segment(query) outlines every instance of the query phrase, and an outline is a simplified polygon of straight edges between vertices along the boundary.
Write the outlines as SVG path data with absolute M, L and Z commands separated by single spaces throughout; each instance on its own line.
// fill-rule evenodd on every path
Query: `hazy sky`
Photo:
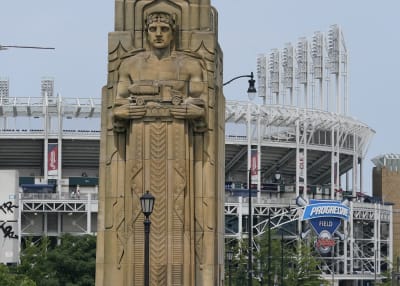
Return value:
M 315 31 L 327 32 L 332 24 L 337 24 L 342 28 L 349 53 L 349 79 L 350 115 L 367 124 L 376 131 L 365 160 L 364 176 L 371 176 L 371 158 L 383 153 L 400 153 L 399 137 L 400 133 L 396 127 L 400 108 L 399 80 L 400 56 L 400 18 L 398 14 L 400 10 L 400 0 L 360 1 L 338 0 L 333 1 L 315 0 L 215 0 L 210 3 L 219 10 L 219 41 L 224 53 L 224 81 L 228 80 L 235 76 L 256 71 L 256 58 L 259 53 L 269 53 L 272 48 L 282 49 L 287 42 L 296 43 L 299 37 L 305 36 L 310 39 Z M 27 97 L 40 97 L 40 79 L 45 76 L 55 77 L 55 90 L 64 97 L 100 97 L 101 88 L 106 82 L 107 48 L 107 34 L 113 30 L 114 12 L 114 0 L 19 0 L 0 0 L 0 45 L 31 45 L 55 47 L 56 51 L 15 49 L 0 51 L 0 77 L 8 77 L 10 81 L 10 96 Z M 246 93 L 247 82 L 244 80 L 227 86 L 224 92 L 227 99 L 247 99 Z M 370 179 L 366 179 L 365 191 L 369 193 L 371 188 Z

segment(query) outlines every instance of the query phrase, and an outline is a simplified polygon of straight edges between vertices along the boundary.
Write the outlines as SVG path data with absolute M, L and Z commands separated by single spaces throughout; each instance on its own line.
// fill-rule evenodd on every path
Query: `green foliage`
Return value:
M 325 284 L 328 282 L 321 278 L 321 274 L 318 268 L 319 262 L 316 255 L 315 250 L 304 242 L 300 241 L 297 246 L 295 251 L 290 259 L 290 264 L 294 267 L 290 267 L 288 272 L 287 279 L 287 285 L 300 286 L 320 286 L 321 284 Z
M 387 262 L 386 260 L 387 270 L 381 273 L 381 279 L 380 279 L 376 281 L 376 285 L 383 286 L 389 286 L 393 285 L 392 282 L 393 269 L 388 261 Z
M 248 244 L 247 240 L 240 240 L 237 246 L 233 247 L 234 257 L 232 262 L 231 263 L 231 278 L 233 282 L 232 285 L 244 285 L 247 280 L 248 275 L 247 272 L 247 256 Z M 228 285 L 228 274 L 229 276 L 228 262 L 226 262 L 226 285 Z
M 74 236 L 67 234 L 60 238 L 61 244 L 51 247 L 48 237 L 43 237 L 40 241 L 35 243 L 31 240 L 26 240 L 25 247 L 21 256 L 21 263 L 17 268 L 18 273 L 22 273 L 26 275 L 36 282 L 37 286 L 90 286 L 94 285 L 95 269 L 96 241 L 95 236 L 88 235 L 80 236 Z
M 281 238 L 277 239 L 276 231 L 271 230 L 267 230 L 261 237 L 257 237 L 255 240 L 259 248 L 258 252 L 256 251 L 254 255 L 255 261 L 258 261 L 255 265 L 255 276 L 262 277 L 266 281 L 270 280 L 272 283 L 274 279 L 280 282 L 281 274 L 281 265 L 282 261 L 281 248 Z M 283 261 L 288 256 L 290 252 L 285 248 L 283 256 Z
M 262 236 L 256 238 L 255 241 L 258 246 L 258 251 L 254 250 L 253 257 L 253 268 L 254 278 L 253 285 L 258 285 L 259 280 L 263 278 L 263 285 L 267 285 L 268 278 L 273 285 L 281 285 L 281 278 L 284 282 L 284 285 L 297 286 L 315 286 L 326 285 L 327 282 L 321 278 L 321 273 L 317 266 L 320 264 L 314 249 L 303 242 L 294 242 L 294 244 L 290 244 L 280 238 L 282 237 L 272 230 L 270 234 L 266 231 Z M 233 250 L 235 254 L 232 264 L 231 269 L 232 286 L 242 286 L 247 284 L 248 274 L 247 268 L 248 256 L 248 240 L 241 240 Z M 226 262 L 226 272 L 225 285 L 229 285 L 229 276 L 228 262 Z M 270 269 L 267 268 L 270 264 Z
M 1 264 L 0 265 L 0 285 L 15 286 L 36 286 L 36 283 L 24 275 L 13 273 L 12 274 L 11 268 L 5 265 Z

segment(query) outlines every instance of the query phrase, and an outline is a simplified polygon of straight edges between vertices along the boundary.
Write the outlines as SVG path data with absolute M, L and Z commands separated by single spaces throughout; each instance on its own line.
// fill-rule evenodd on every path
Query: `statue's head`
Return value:
M 148 15 L 147 16 L 145 20 L 145 27 L 147 31 L 149 27 L 152 23 L 164 23 L 169 25 L 174 32 L 176 28 L 176 18 L 175 16 L 165 12 L 153 12 Z
M 176 26 L 175 23 L 175 18 L 170 14 L 163 12 L 154 12 L 149 14 L 146 18 L 145 23 L 147 38 L 149 44 L 152 49 L 164 49 L 166 48 L 173 49 L 174 45 L 174 35 Z

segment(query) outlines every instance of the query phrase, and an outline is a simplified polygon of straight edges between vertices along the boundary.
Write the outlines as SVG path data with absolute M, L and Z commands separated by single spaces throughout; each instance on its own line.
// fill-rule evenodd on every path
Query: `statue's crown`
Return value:
M 162 22 L 168 24 L 174 29 L 175 29 L 175 17 L 172 15 L 165 12 L 152 12 L 154 13 L 150 13 L 146 18 L 146 27 L 148 27 L 151 23 L 158 22 Z

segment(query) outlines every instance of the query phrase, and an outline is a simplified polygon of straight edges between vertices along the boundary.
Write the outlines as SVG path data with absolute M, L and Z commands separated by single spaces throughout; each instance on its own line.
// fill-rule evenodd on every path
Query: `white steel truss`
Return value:
M 392 253 L 391 244 L 393 236 L 390 226 L 392 223 L 392 207 L 378 204 L 355 202 L 350 203 L 351 216 L 349 222 L 342 222 L 342 224 L 334 251 L 335 255 L 328 257 L 321 257 L 320 271 L 325 279 L 330 280 L 333 274 L 336 279 L 350 280 L 351 279 L 366 280 L 374 280 L 375 274 L 379 280 L 384 271 L 382 268 L 385 262 L 388 266 L 391 262 Z M 278 229 L 289 223 L 299 221 L 302 215 L 303 207 L 292 206 L 281 203 L 259 204 L 255 203 L 252 210 L 253 219 L 257 217 L 257 222 L 253 226 L 253 232 L 256 237 L 261 235 L 270 229 Z M 244 198 L 236 203 L 225 203 L 225 216 L 230 224 L 234 223 L 241 224 L 244 221 L 243 216 L 248 216 L 248 204 Z M 247 231 L 243 231 L 241 225 L 236 226 L 237 232 L 233 234 L 232 229 L 225 229 L 225 236 L 228 243 L 233 239 L 247 238 Z M 285 241 L 303 239 L 310 231 L 301 233 L 298 228 L 291 235 L 285 229 Z M 254 242 L 255 249 L 258 249 L 256 243 Z

